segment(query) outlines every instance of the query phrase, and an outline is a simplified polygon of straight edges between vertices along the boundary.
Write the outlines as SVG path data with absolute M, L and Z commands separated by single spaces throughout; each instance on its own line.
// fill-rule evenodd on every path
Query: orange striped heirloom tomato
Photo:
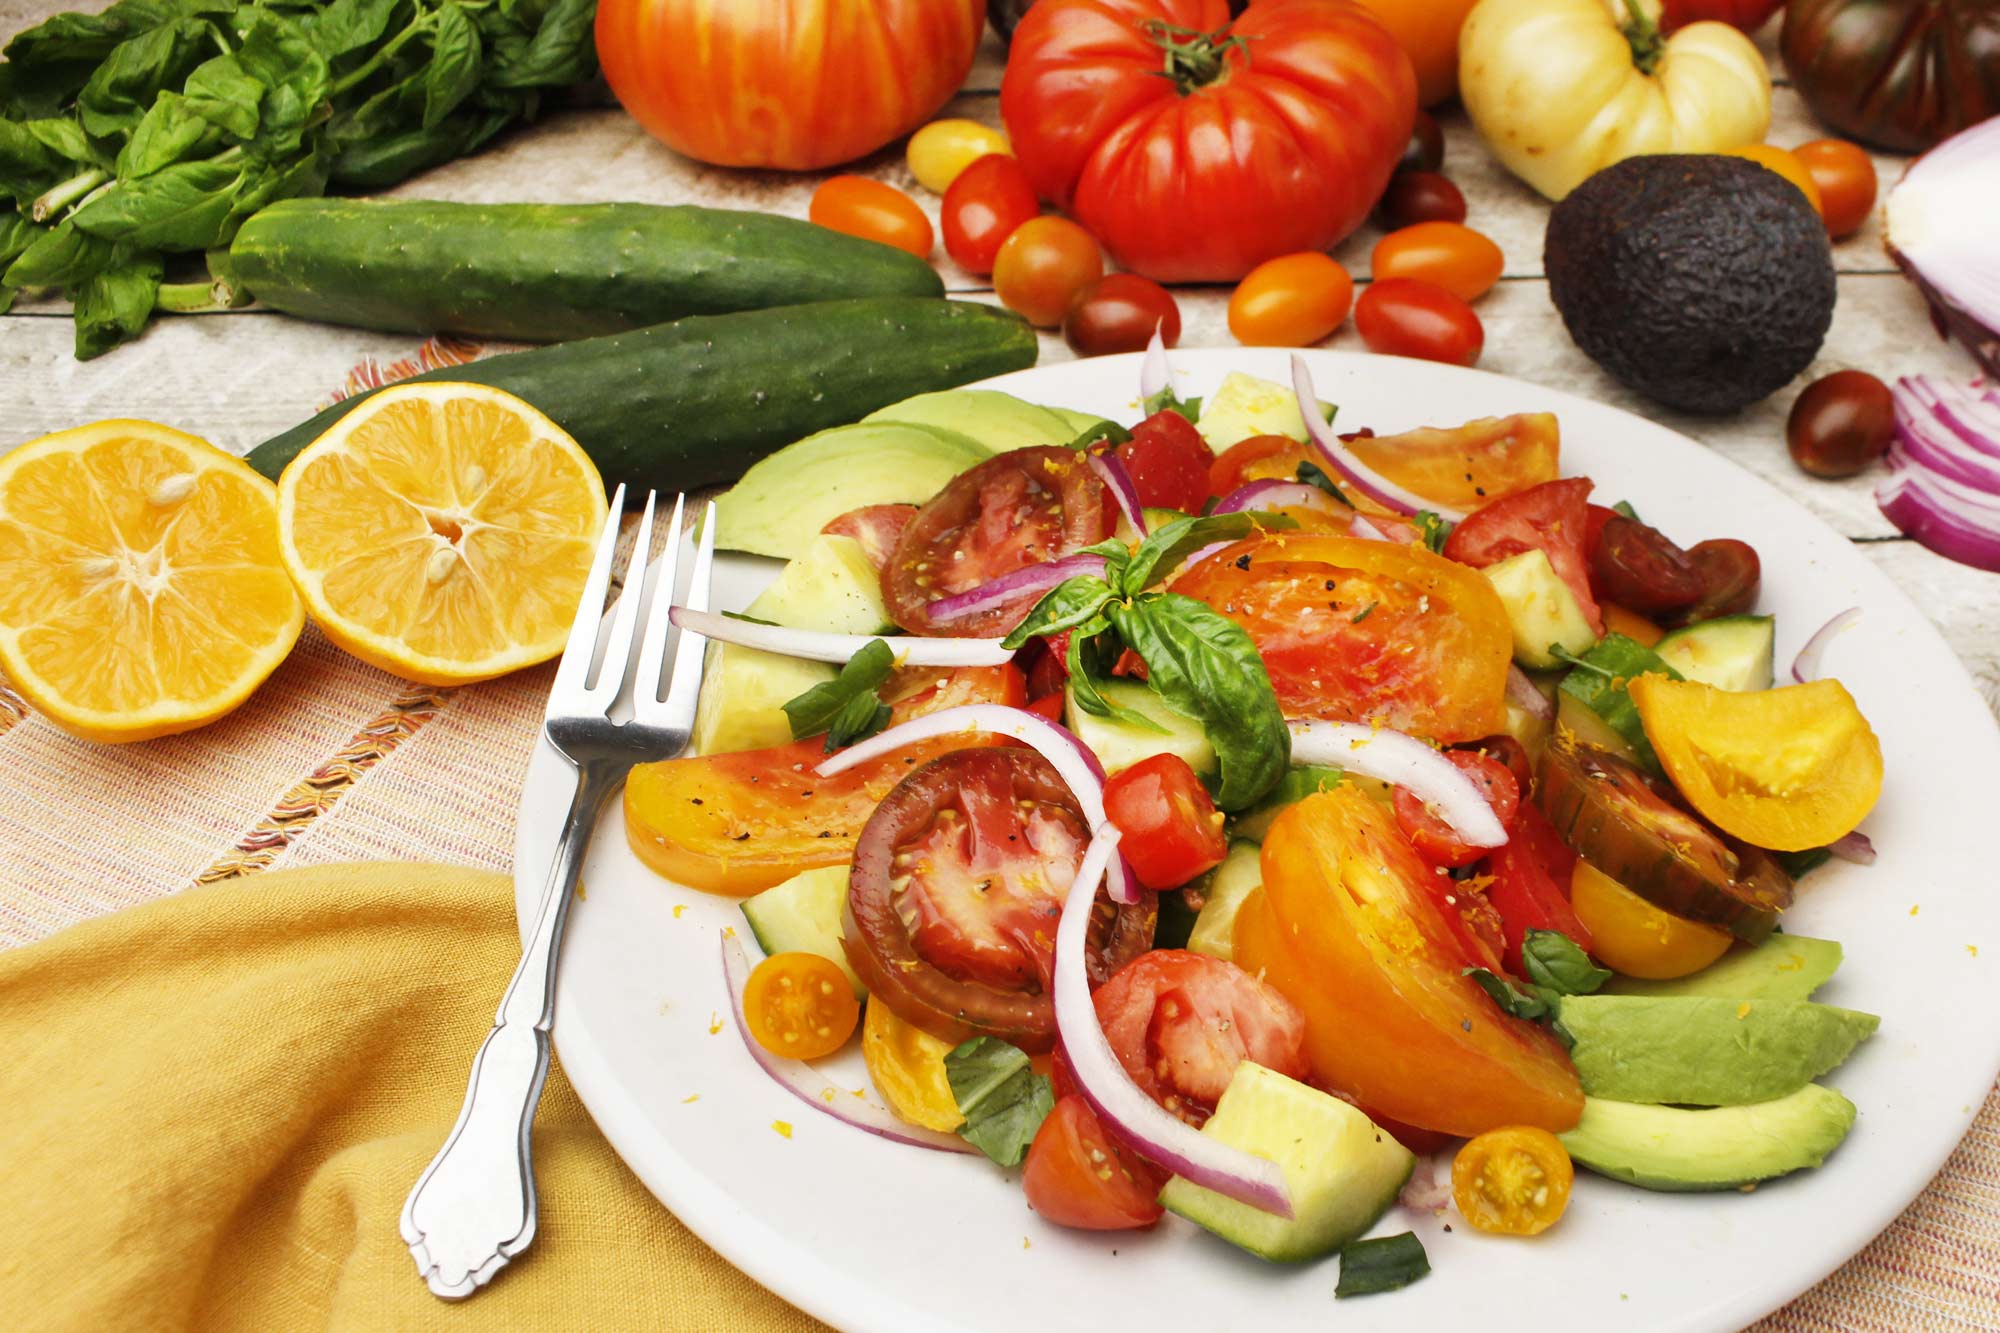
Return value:
M 966 77 L 984 25 L 986 0 L 790 0 L 786 3 L 746 3 L 742 0 L 599 0 L 595 30 L 598 55 L 607 81 L 622 104 L 651 134 L 686 156 L 718 165 L 813 170 L 855 160 L 922 124 L 956 93 Z

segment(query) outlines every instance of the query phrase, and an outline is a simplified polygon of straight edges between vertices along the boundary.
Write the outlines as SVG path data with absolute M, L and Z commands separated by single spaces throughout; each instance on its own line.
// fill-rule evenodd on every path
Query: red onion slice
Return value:
M 1320 412 L 1309 369 L 1301 356 L 1294 354 L 1291 362 L 1295 394 L 1312 443 L 1325 463 L 1347 483 L 1380 505 L 1407 517 L 1428 509 L 1453 524 L 1464 520 L 1464 513 L 1410 491 L 1376 472 L 1360 459 L 1338 436 Z
M 1106 1126 L 1150 1161 L 1204 1187 L 1286 1219 L 1294 1216 L 1288 1189 L 1278 1165 L 1207 1136 L 1160 1107 L 1133 1082 L 1114 1052 L 1099 1022 L 1092 999 L 1086 961 L 1087 936 L 1099 882 L 1114 859 L 1119 833 L 1107 823 L 1099 823 L 1069 890 L 1058 927 L 1054 963 L 1053 1000 L 1059 1042 L 1078 1088 Z
M 744 1010 L 744 990 L 752 967 L 739 938 L 727 930 L 721 936 L 722 971 L 729 994 L 735 1026 L 751 1056 L 766 1074 L 798 1099 L 847 1125 L 892 1141 L 939 1151 L 971 1154 L 976 1151 L 960 1137 L 903 1122 L 888 1111 L 839 1087 L 806 1062 L 778 1056 L 762 1047 L 750 1033 Z
M 1076 554 L 1013 571 L 967 591 L 931 601 L 926 609 L 932 621 L 942 623 L 965 618 L 1031 594 L 1039 597 L 1073 576 L 1103 574 L 1105 566 L 1103 556 Z
M 1835 614 L 1809 638 L 1796 657 L 1790 669 L 1795 682 L 1803 684 L 1819 678 L 1820 660 L 1827 646 L 1839 633 L 1855 624 L 1861 617 L 1861 607 L 1852 607 Z
M 1317 720 L 1290 720 L 1287 724 L 1292 737 L 1292 763 L 1336 767 L 1405 787 L 1432 808 L 1468 846 L 1499 847 L 1509 840 L 1505 829 L 1475 782 L 1444 758 L 1441 752 L 1418 739 L 1391 729 Z
M 1026 710 L 995 704 L 972 704 L 943 709 L 888 728 L 841 751 L 821 763 L 815 772 L 826 778 L 916 742 L 950 734 L 984 732 L 1023 741 L 1047 759 L 1074 794 L 1088 825 L 1094 828 L 1107 820 L 1103 801 L 1105 773 L 1095 754 L 1068 729 Z M 1110 871 L 1109 897 L 1118 904 L 1138 902 L 1137 885 L 1119 858 Z
M 1994 219 L 2000 216 L 2000 118 L 1992 118 L 1963 130 L 1916 159 L 1884 199 L 1883 226 L 1885 247 L 1927 300 L 1939 329 L 1958 339 L 1990 373 L 2000 374 L 2000 249 L 1994 245 Z
M 1555 715 L 1554 707 L 1549 700 L 1518 665 L 1509 663 L 1505 698 L 1537 720 L 1546 721 L 1552 720 Z
M 1133 527 L 1141 538 L 1147 535 L 1148 530 L 1139 496 L 1133 479 L 1124 464 L 1114 453 L 1091 451 L 1087 453 L 1087 463 L 1092 471 L 1106 486 L 1127 522 Z
M 1398 1203 L 1407 1209 L 1417 1212 L 1441 1213 L 1451 1200 L 1452 1192 L 1449 1182 L 1440 1182 L 1435 1175 L 1436 1162 L 1430 1157 L 1418 1156 L 1409 1178 L 1398 1197 Z
M 1877 505 L 1899 530 L 1946 558 L 1983 570 L 2000 573 L 2000 496 L 1985 494 L 1951 481 L 1913 463 L 1893 468 L 1890 477 L 1876 489 Z
M 1011 661 L 1014 653 L 1002 647 L 999 639 L 845 635 L 772 626 L 675 605 L 670 611 L 670 620 L 676 627 L 712 640 L 803 659 L 843 664 L 874 638 L 882 638 L 901 664 L 944 667 L 1000 665 Z
M 1142 361 L 1139 386 L 1140 400 L 1142 404 L 1168 389 L 1170 382 L 1170 371 L 1160 327 L 1156 324 Z
M 1274 478 L 1248 482 L 1219 501 L 1212 512 L 1218 514 L 1251 511 L 1268 511 L 1283 508 L 1304 508 L 1339 518 L 1353 512 L 1316 486 Z
M 1864 865 L 1873 864 L 1878 857 L 1872 841 L 1865 835 L 1856 830 L 1828 845 L 1828 851 L 1834 856 L 1853 863 Z
M 1354 537 L 1365 540 L 1388 542 L 1393 540 L 1366 516 L 1356 513 L 1350 521 L 1350 534 Z
M 1896 435 L 1890 462 L 1915 464 L 1943 477 L 1988 494 L 2000 494 L 2000 411 L 1985 403 L 1971 388 L 1936 379 L 1904 377 L 1892 391 Z

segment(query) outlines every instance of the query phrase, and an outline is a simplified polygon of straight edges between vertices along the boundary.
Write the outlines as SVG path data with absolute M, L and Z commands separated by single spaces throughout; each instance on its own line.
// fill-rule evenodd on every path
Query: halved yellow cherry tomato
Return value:
M 973 162 L 989 154 L 1011 154 L 1010 142 L 1001 130 L 965 118 L 947 118 L 930 122 L 912 133 L 906 149 L 906 160 L 911 173 L 922 187 L 942 196 L 961 172 Z
M 1828 844 L 1853 831 L 1880 798 L 1884 767 L 1878 740 L 1847 689 L 1833 679 L 1753 692 L 1724 691 L 1701 683 L 1648 675 L 1630 683 L 1629 691 L 1666 773 L 1694 809 L 1722 830 L 1758 847 L 1793 852 Z
M 1495 1234 L 1528 1236 L 1540 1234 L 1559 1220 L 1566 1209 L 1574 1178 L 1573 1164 L 1561 1142 L 1548 1130 L 1530 1126 L 1511 1126 L 1482 1133 L 1465 1144 L 1455 1156 L 1452 1168 L 1453 1199 L 1460 1212 L 1475 1229 Z
M 1625 975 L 1649 979 L 1667 979 L 1688 975 L 1711 964 L 1729 948 L 1733 938 L 1730 932 L 1664 911 L 1582 859 L 1578 859 L 1571 877 L 1571 906 L 1591 936 L 1591 951 L 1603 964 Z
M 857 1025 L 861 1008 L 845 975 L 834 962 L 817 954 L 795 951 L 772 955 L 757 965 L 745 986 L 744 1009 L 751 1036 L 768 1051 L 784 1057 L 809 1060 L 830 1054 L 845 1044 Z
M 887 1005 L 873 1000 L 866 1007 L 862 1038 L 863 1059 L 876 1089 L 893 1114 L 910 1123 L 949 1134 L 965 1122 L 950 1087 L 943 1060 L 953 1045 L 903 1020 Z

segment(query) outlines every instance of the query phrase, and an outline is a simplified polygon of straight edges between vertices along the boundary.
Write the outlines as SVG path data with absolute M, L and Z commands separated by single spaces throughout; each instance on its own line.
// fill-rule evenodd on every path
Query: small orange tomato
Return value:
M 1452 1169 L 1453 1199 L 1459 1211 L 1474 1228 L 1493 1234 L 1529 1236 L 1540 1234 L 1558 1221 L 1566 1209 L 1574 1178 L 1573 1164 L 1559 1139 L 1547 1130 L 1531 1126 L 1510 1126 L 1483 1132 L 1463 1146 L 1454 1158 Z
M 845 1044 L 857 1025 L 861 1009 L 845 973 L 827 957 L 796 950 L 766 957 L 753 971 L 745 987 L 744 1009 L 751 1037 L 769 1052 L 784 1057 L 809 1060 L 830 1054 Z
M 1408 226 L 1383 236 L 1372 251 L 1372 276 L 1377 280 L 1402 277 L 1430 282 L 1469 302 L 1490 290 L 1502 274 L 1505 260 L 1499 247 L 1486 236 L 1457 222 L 1435 221 Z
M 1800 190 L 1811 204 L 1815 212 L 1824 216 L 1824 208 L 1821 195 L 1814 178 L 1800 158 L 1788 150 L 1768 144 L 1753 144 L 1729 150 L 1726 155 L 1737 156 L 1756 163 L 1781 176 Z
M 1250 346 L 1307 346 L 1330 336 L 1347 318 L 1353 299 L 1353 283 L 1344 266 L 1322 252 L 1303 252 L 1270 259 L 1250 271 L 1233 292 L 1228 305 L 1228 327 L 1239 343 Z
M 999 248 L 992 274 L 994 289 L 1003 304 L 1040 328 L 1059 326 L 1079 294 L 1104 275 L 1102 255 L 1095 237 L 1079 225 L 1059 216 L 1046 215 L 1032 218 L 1015 228 Z
M 864 177 L 843 174 L 826 179 L 816 190 L 809 205 L 809 221 L 827 228 L 908 251 L 920 258 L 928 258 L 933 248 L 933 231 L 930 221 L 913 199 L 893 186 Z
M 1607 633 L 1618 633 L 1633 639 L 1646 647 L 1652 647 L 1664 637 L 1665 631 L 1657 624 L 1635 612 L 1611 602 L 1600 602 L 1599 607 L 1603 617 Z
M 1863 148 L 1840 139 L 1823 139 L 1805 143 L 1791 150 L 1794 157 L 1804 166 L 1818 190 L 1822 206 L 1821 211 L 1830 235 L 1837 240 L 1859 231 L 1872 210 L 1879 185 L 1873 160 Z

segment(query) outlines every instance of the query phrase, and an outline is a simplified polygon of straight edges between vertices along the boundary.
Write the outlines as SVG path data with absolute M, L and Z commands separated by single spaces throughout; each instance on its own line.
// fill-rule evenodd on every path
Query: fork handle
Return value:
M 601 810 L 621 781 L 623 769 L 607 765 L 582 765 L 532 934 L 498 1009 L 495 1022 L 474 1059 L 462 1108 L 452 1130 L 405 1200 L 399 1229 L 432 1293 L 451 1300 L 468 1296 L 533 1241 L 537 1211 L 531 1152 L 531 1127 L 550 1063 L 555 979 L 563 932 L 591 834 Z

